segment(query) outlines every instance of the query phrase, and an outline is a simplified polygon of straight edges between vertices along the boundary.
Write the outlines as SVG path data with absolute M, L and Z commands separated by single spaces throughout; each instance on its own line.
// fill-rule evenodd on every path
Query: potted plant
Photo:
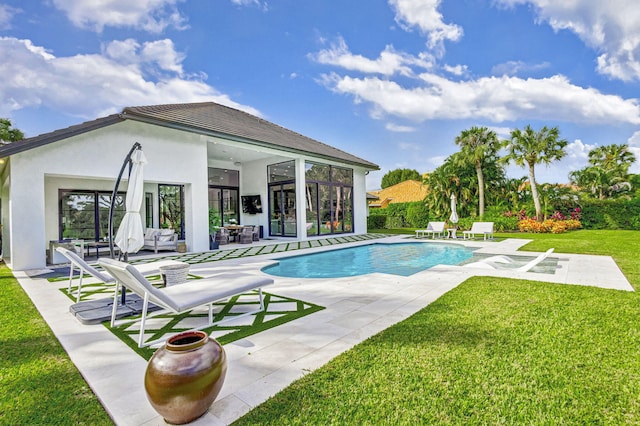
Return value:
M 216 233 L 221 223 L 221 217 L 220 213 L 210 208 L 209 211 L 209 224 L 210 246 L 210 250 L 214 250 L 219 248 L 219 241 L 216 240 Z

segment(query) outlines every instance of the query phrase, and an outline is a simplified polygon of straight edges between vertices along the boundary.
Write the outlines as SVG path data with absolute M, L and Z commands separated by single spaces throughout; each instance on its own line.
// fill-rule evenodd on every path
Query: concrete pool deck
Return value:
M 380 274 L 344 278 L 322 279 L 274 278 L 275 282 L 268 291 L 320 305 L 326 309 L 226 345 L 228 370 L 224 387 L 209 411 L 192 425 L 225 425 L 237 419 L 298 379 L 369 337 L 412 315 L 475 274 L 535 280 L 561 284 L 575 284 L 629 291 L 634 290 L 611 257 L 554 253 L 550 257 L 558 260 L 554 273 L 519 273 L 512 270 L 490 270 L 440 265 L 408 277 Z M 143 380 L 147 362 L 101 325 L 83 325 L 69 313 L 69 307 L 73 302 L 58 289 L 67 285 L 67 281 L 50 282 L 44 278 L 32 277 L 23 272 L 15 272 L 16 277 L 115 423 L 119 425 L 165 425 L 164 421 L 149 404 L 144 391 Z M 224 270 L 262 274 L 260 269 L 279 257 L 292 256 L 291 251 L 271 254 L 191 265 L 191 273 L 204 276 Z M 476 253 L 485 255 L 502 254 L 517 256 L 534 256 L 539 253 L 516 251 L 530 240 L 508 239 L 500 242 L 488 241 L 434 240 L 443 243 L 453 243 L 476 248 Z M 374 242 L 406 242 L 415 240 L 404 235 L 378 239 Z M 329 247 L 296 250 L 295 255 L 337 248 Z M 370 244 L 373 240 L 341 244 L 340 248 L 356 245 Z M 427 244 L 433 240 L 416 240 Z

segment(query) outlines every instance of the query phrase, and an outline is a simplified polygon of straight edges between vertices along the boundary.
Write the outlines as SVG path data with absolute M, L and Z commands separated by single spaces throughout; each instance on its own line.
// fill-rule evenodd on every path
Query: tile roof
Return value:
M 248 113 L 212 102 L 175 104 L 127 107 L 120 113 L 74 126 L 20 141 L 0 148 L 0 158 L 88 131 L 124 120 L 129 119 L 148 122 L 154 124 L 202 134 L 207 134 L 229 138 L 253 145 L 269 147 L 286 151 L 312 154 L 324 158 L 348 163 L 375 170 L 380 169 L 377 165 L 336 148 L 287 129 Z
M 427 186 L 418 181 L 412 180 L 407 180 L 378 191 L 369 191 L 370 194 L 377 196 L 376 200 L 369 202 L 369 206 L 374 207 L 385 207 L 391 203 L 399 203 L 421 201 L 424 199 L 429 192 Z

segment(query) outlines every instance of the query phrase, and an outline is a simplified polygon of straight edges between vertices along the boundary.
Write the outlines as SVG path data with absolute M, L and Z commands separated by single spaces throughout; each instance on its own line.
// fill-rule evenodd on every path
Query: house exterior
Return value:
M 371 191 L 368 193 L 370 197 L 368 205 L 370 209 L 379 208 L 386 208 L 389 204 L 396 203 L 401 203 L 421 201 L 428 195 L 428 187 L 419 181 L 412 180 L 408 180 L 377 191 Z
M 4 261 L 15 271 L 46 268 L 49 243 L 69 239 L 98 241 L 108 236 L 108 212 L 116 179 L 127 155 L 136 141 L 140 144 L 148 163 L 144 166 L 145 196 L 141 213 L 144 227 L 174 228 L 191 252 L 209 250 L 209 225 L 241 224 L 262 226 L 263 238 L 288 238 L 300 240 L 336 234 L 365 233 L 367 209 L 365 176 L 369 171 L 378 169 L 377 165 L 242 111 L 214 103 L 199 103 L 128 107 L 119 113 L 0 147 L 2 245 Z M 128 176 L 125 172 L 114 202 L 116 208 L 114 234 L 123 211 Z

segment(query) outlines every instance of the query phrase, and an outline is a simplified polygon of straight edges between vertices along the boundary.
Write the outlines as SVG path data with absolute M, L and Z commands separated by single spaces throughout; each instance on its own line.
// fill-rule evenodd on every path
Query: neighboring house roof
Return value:
M 196 133 L 223 137 L 258 146 L 264 146 L 291 152 L 312 154 L 318 157 L 335 160 L 375 170 L 380 169 L 377 165 L 368 161 L 255 116 L 239 110 L 211 102 L 198 103 L 175 104 L 129 107 L 124 108 L 121 113 L 109 116 L 13 143 L 0 148 L 0 158 L 41 146 L 129 119 Z
M 411 180 L 407 180 L 378 191 L 369 191 L 370 194 L 378 196 L 376 200 L 369 203 L 369 207 L 381 207 L 383 208 L 392 203 L 399 203 L 421 201 L 426 197 L 428 190 L 426 186 L 419 181 Z

